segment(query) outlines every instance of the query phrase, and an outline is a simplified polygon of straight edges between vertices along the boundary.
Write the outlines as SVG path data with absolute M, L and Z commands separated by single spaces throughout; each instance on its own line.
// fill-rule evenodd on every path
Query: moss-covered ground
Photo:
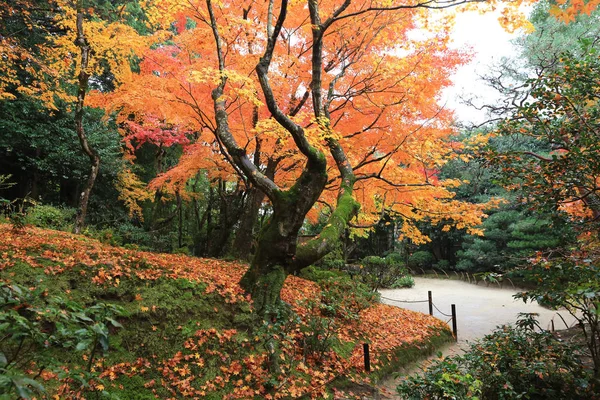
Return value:
M 209 398 L 321 398 L 334 393 L 333 386 L 338 385 L 338 395 L 351 383 L 370 383 L 402 364 L 406 359 L 448 339 L 450 335 L 445 324 L 428 316 L 381 304 L 359 309 L 351 317 L 345 310 L 331 309 L 331 296 L 327 297 L 316 283 L 295 277 L 288 277 L 281 298 L 291 306 L 281 311 L 280 317 L 266 322 L 256 316 L 249 299 L 237 285 L 246 268 L 244 264 L 184 256 L 149 253 L 109 246 L 87 237 L 29 227 L 20 232 L 14 232 L 9 224 L 0 224 L 0 281 L 42 291 L 33 307 L 42 308 L 57 296 L 86 308 L 102 303 L 117 305 L 123 309 L 117 319 L 122 328 L 110 326 L 108 351 L 95 352 L 93 362 L 89 364 L 90 350 L 64 346 L 50 345 L 32 350 L 33 359 L 22 365 L 22 371 L 42 383 L 46 391 L 38 397 L 57 398 L 117 398 L 124 399 Z M 370 343 L 373 373 L 364 374 L 362 348 L 364 342 Z M 44 358 L 56 361 L 41 373 L 35 357 L 44 353 Z M 335 307 L 349 307 L 353 302 L 342 299 Z M 58 328 L 54 324 L 42 327 L 49 333 Z

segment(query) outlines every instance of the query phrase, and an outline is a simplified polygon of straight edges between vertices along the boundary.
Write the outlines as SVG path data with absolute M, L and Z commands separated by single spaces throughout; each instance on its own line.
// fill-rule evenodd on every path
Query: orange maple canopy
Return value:
M 450 146 L 449 139 L 454 134 L 452 113 L 438 104 L 442 90 L 451 84 L 450 77 L 456 67 L 466 62 L 470 55 L 449 47 L 452 16 L 431 18 L 427 9 L 416 7 L 393 12 L 383 11 L 397 3 L 388 1 L 320 1 L 318 10 L 322 20 L 336 16 L 323 39 L 320 90 L 325 115 L 315 111 L 314 97 L 311 93 L 314 73 L 313 30 L 306 2 L 292 1 L 287 6 L 287 16 L 275 41 L 267 79 L 278 108 L 302 129 L 309 143 L 327 156 L 328 180 L 325 189 L 309 216 L 315 217 L 324 204 L 334 205 L 340 189 L 340 172 L 327 146 L 332 139 L 342 147 L 355 175 L 354 197 L 362 206 L 355 223 L 366 224 L 376 221 L 384 208 L 404 219 L 403 234 L 418 242 L 427 240 L 411 222 L 429 218 L 434 224 L 450 220 L 459 227 L 471 229 L 481 222 L 486 205 L 472 205 L 453 200 L 452 188 L 461 182 L 439 179 L 437 173 L 442 165 L 456 155 L 456 146 Z M 204 2 L 170 1 L 147 2 L 147 15 L 151 23 L 171 30 L 167 40 L 164 33 L 141 54 L 140 70 L 114 92 L 92 96 L 94 102 L 117 114 L 130 150 L 147 140 L 161 146 L 184 145 L 185 151 L 178 165 L 155 179 L 150 187 L 173 191 L 185 189 L 185 182 L 203 169 L 211 176 L 236 182 L 241 176 L 217 135 L 213 89 L 225 81 L 223 95 L 217 100 L 224 100 L 228 128 L 236 142 L 263 172 L 270 167 L 274 183 L 282 189 L 289 188 L 303 171 L 305 157 L 288 131 L 272 116 L 255 70 L 266 49 L 280 5 L 266 1 L 220 1 L 209 9 Z

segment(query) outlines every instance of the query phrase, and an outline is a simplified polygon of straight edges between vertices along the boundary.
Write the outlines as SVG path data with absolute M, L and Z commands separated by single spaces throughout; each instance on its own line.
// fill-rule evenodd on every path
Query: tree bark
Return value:
M 226 184 L 223 180 L 219 180 L 218 185 L 219 213 L 216 228 L 210 236 L 208 255 L 212 257 L 220 257 L 226 254 L 229 248 L 229 241 L 234 229 L 234 226 L 239 219 L 242 212 L 243 191 L 241 190 L 239 184 L 234 192 L 227 192 Z
M 248 190 L 247 200 L 241 217 L 239 226 L 234 241 L 231 254 L 236 258 L 242 260 L 250 260 L 251 256 L 254 238 L 254 228 L 256 224 L 261 206 L 265 196 L 260 190 L 255 187 L 253 187 Z
M 315 165 L 308 162 L 307 167 L 296 184 L 287 191 L 279 191 L 273 202 L 274 213 L 259 234 L 257 249 L 250 267 L 243 277 L 240 283 L 243 289 L 252 296 L 255 309 L 259 314 L 268 315 L 270 311 L 280 303 L 280 292 L 287 275 L 294 271 L 294 262 L 296 255 L 298 233 L 304 221 L 305 216 L 321 194 L 326 182 L 325 164 Z
M 87 70 L 89 63 L 91 49 L 83 31 L 83 0 L 78 0 L 77 5 L 77 18 L 76 22 L 77 34 L 75 44 L 80 48 L 81 52 L 80 70 L 78 80 L 77 100 L 75 112 L 75 127 L 78 138 L 83 151 L 89 157 L 91 164 L 90 172 L 85 186 L 79 197 L 79 206 L 77 212 L 73 233 L 80 233 L 85 223 L 90 195 L 99 171 L 100 163 L 100 158 L 98 154 L 91 146 L 87 138 L 83 124 L 84 105 L 86 92 L 88 87 L 89 77 Z

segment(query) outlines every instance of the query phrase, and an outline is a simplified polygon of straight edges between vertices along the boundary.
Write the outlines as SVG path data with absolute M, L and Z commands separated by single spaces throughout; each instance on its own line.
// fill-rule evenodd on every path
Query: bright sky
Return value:
M 470 97 L 474 95 L 481 97 L 482 102 L 490 103 L 496 99 L 495 92 L 486 86 L 479 80 L 479 76 L 491 65 L 499 61 L 502 57 L 510 55 L 514 50 L 509 40 L 517 35 L 507 33 L 498 23 L 497 16 L 492 13 L 482 15 L 474 11 L 457 15 L 454 33 L 454 44 L 457 48 L 472 47 L 476 54 L 471 63 L 460 68 L 453 78 L 455 85 L 445 91 L 443 100 L 448 107 L 455 109 L 458 120 L 467 123 L 479 123 L 485 121 L 485 113 L 460 103 L 460 96 Z

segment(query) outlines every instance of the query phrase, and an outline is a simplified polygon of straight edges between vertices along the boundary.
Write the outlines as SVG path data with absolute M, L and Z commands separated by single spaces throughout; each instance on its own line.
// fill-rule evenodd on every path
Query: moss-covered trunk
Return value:
M 293 271 L 296 254 L 298 233 L 304 221 L 305 216 L 321 194 L 326 182 L 325 164 L 323 156 L 318 163 L 308 162 L 307 167 L 295 185 L 287 191 L 278 191 L 272 200 L 274 212 L 268 222 L 259 234 L 257 248 L 249 269 L 240 281 L 241 285 L 252 297 L 256 311 L 260 314 L 266 315 L 272 309 L 278 306 L 280 302 L 280 292 L 287 275 Z

